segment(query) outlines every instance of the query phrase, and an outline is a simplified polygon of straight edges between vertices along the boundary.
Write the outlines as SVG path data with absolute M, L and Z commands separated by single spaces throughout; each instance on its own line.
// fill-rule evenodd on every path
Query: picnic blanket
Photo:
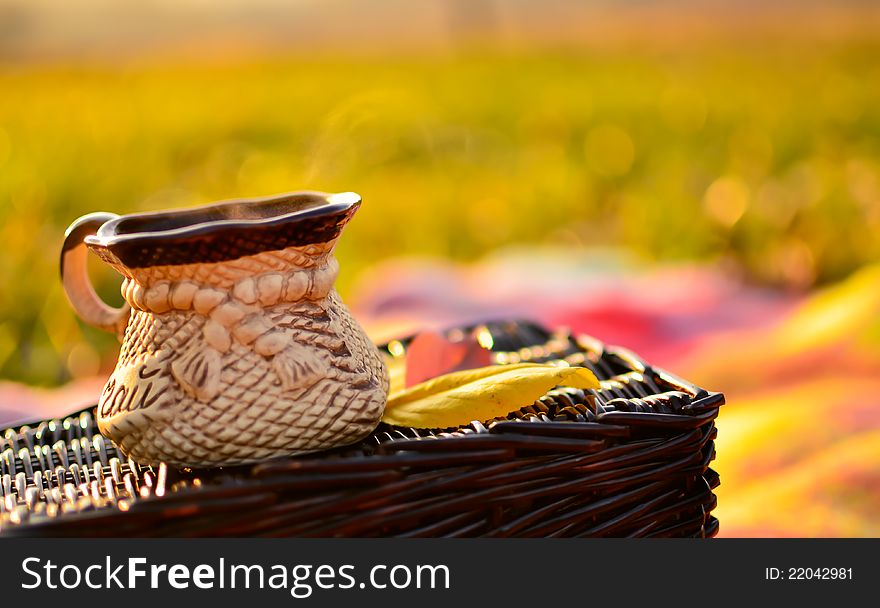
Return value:
M 717 459 L 713 466 L 721 475 L 716 514 L 721 522 L 721 536 L 880 536 L 880 266 L 867 267 L 838 284 L 807 294 L 792 294 L 749 285 L 714 268 L 699 265 L 643 266 L 616 256 L 576 255 L 564 250 L 509 250 L 467 267 L 434 260 L 389 261 L 364 277 L 354 294 L 355 311 L 375 335 L 389 336 L 432 325 L 439 327 L 493 317 L 523 317 L 593 335 L 606 342 L 626 346 L 650 361 L 708 389 L 723 391 L 728 399 L 718 419 Z

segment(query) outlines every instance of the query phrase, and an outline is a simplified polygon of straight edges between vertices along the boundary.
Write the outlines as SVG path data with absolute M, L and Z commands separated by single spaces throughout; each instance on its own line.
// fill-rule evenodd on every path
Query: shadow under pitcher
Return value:
M 334 287 L 339 267 L 333 251 L 343 229 L 361 204 L 355 193 L 297 192 L 264 198 L 233 200 L 188 209 L 120 216 L 98 212 L 78 218 L 67 230 L 61 256 L 62 283 L 71 305 L 85 322 L 118 334 L 122 343 L 117 365 L 100 395 L 97 413 L 99 429 L 139 463 L 199 467 L 250 463 L 278 456 L 312 452 L 354 443 L 368 435 L 380 421 L 387 398 L 388 374 L 379 352 L 346 308 Z M 111 308 L 96 295 L 87 273 L 87 249 L 92 251 L 124 277 L 121 290 L 126 303 L 121 309 Z

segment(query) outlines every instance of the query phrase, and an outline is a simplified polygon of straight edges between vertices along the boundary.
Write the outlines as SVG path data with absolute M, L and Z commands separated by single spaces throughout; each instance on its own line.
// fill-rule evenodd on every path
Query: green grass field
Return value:
M 472 51 L 448 57 L 283 59 L 127 67 L 0 66 L 0 377 L 50 385 L 90 372 L 115 356 L 114 338 L 80 326 L 66 303 L 58 281 L 57 258 L 64 227 L 79 215 L 96 209 L 124 213 L 297 189 L 356 190 L 364 196 L 364 206 L 340 244 L 343 295 L 360 270 L 390 255 L 425 254 L 468 260 L 512 242 L 623 246 L 648 260 L 706 259 L 739 268 L 753 281 L 797 290 L 841 277 L 880 254 L 880 47 L 845 45 L 817 48 L 807 42 L 768 50 L 690 49 L 663 54 L 621 50 L 518 54 Z M 120 302 L 112 272 L 96 274 L 101 294 Z

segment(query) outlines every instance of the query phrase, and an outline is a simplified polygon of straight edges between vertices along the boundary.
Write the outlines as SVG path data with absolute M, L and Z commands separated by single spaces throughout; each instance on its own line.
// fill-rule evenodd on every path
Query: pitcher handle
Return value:
M 105 303 L 96 293 L 89 278 L 87 263 L 88 251 L 84 241 L 87 236 L 94 235 L 105 222 L 120 217 L 115 214 L 104 212 L 96 212 L 81 217 L 70 225 L 65 233 L 60 262 L 62 282 L 67 298 L 78 315 L 87 323 L 106 331 L 114 333 L 121 337 L 127 324 L 132 309 L 127 303 L 120 308 L 115 308 Z

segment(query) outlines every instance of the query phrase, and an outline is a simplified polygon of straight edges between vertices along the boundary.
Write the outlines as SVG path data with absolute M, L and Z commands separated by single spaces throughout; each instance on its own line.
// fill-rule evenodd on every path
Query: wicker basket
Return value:
M 525 537 L 642 536 L 710 537 L 718 532 L 718 520 L 711 516 L 719 478 L 708 465 L 714 456 L 715 418 L 724 399 L 650 366 L 625 349 L 605 347 L 593 338 L 548 332 L 534 324 L 518 322 L 487 323 L 498 362 L 563 360 L 591 368 L 603 382 L 598 392 L 558 388 L 503 420 L 453 429 L 427 431 L 381 425 L 368 439 L 355 446 L 310 456 L 281 459 L 244 467 L 198 470 L 142 467 L 125 458 L 96 428 L 93 409 L 4 431 L 0 440 L 1 475 L 0 528 L 3 535 L 54 536 L 264 536 L 424 537 L 517 536 Z

